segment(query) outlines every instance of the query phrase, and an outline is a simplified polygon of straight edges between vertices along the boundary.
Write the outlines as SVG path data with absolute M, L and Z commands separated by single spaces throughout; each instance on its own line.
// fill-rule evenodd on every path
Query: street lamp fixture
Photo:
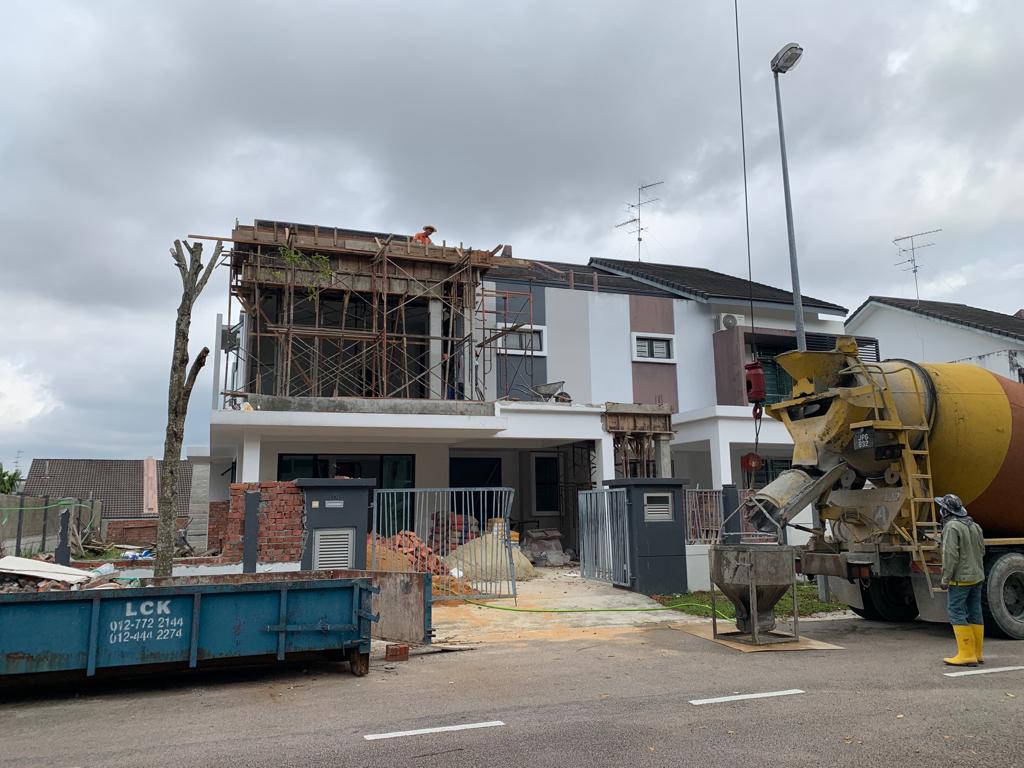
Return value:
M 788 236 L 797 349 L 801 351 L 806 351 L 806 341 L 799 276 L 788 167 L 779 82 L 779 75 L 788 72 L 799 62 L 803 52 L 803 48 L 794 42 L 783 47 L 770 62 L 774 76 L 783 177 Z
M 799 61 L 802 55 L 803 51 L 802 47 L 795 43 L 790 43 L 782 48 L 771 61 L 771 68 L 774 73 L 779 74 L 783 74 L 791 70 Z

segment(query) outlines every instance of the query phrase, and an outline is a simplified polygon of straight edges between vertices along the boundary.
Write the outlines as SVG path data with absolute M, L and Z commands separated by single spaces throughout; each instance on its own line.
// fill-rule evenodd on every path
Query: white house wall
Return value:
M 586 292 L 588 309 L 587 322 L 590 329 L 590 361 L 591 401 L 597 404 L 607 402 L 633 403 L 633 381 L 631 359 L 631 347 L 629 295 Z
M 715 377 L 713 335 L 715 328 L 715 316 L 710 305 L 687 300 L 676 300 L 674 304 L 674 315 L 679 411 L 686 412 L 714 405 L 717 400 Z
M 959 361 L 978 356 L 986 355 L 1010 348 L 1021 349 L 1023 345 L 1015 345 L 1012 340 L 899 309 L 876 305 L 863 310 L 848 326 L 848 332 L 861 336 L 872 336 L 878 338 L 880 351 L 883 358 L 903 358 L 918 362 L 930 362 L 937 363 Z
M 564 381 L 564 390 L 578 403 L 593 403 L 591 380 L 591 357 L 595 340 L 599 340 L 588 325 L 590 319 L 588 305 L 592 293 L 581 291 L 551 288 L 545 288 L 545 296 L 548 352 L 547 361 L 548 379 L 553 382 Z
M 1024 381 L 1022 377 L 1022 365 L 1024 365 L 1024 349 L 1007 349 L 975 356 L 956 361 L 959 362 L 973 364 L 1015 381 Z

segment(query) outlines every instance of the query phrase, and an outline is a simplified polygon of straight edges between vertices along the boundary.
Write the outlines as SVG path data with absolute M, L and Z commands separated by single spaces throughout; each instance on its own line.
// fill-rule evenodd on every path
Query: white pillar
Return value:
M 667 435 L 658 435 L 654 437 L 656 449 L 657 477 L 662 478 L 668 478 L 673 477 L 672 464 L 672 455 L 670 447 L 670 437 Z
M 603 481 L 615 479 L 614 439 L 612 434 L 606 433 L 599 439 L 595 440 L 595 451 L 594 474 L 592 478 L 595 488 L 601 488 Z
M 431 299 L 428 303 L 429 331 L 430 340 L 429 345 L 428 365 L 430 369 L 427 381 L 430 399 L 443 399 L 447 396 L 444 391 L 442 357 L 443 349 L 442 339 L 443 333 L 443 305 L 441 300 Z
M 260 463 L 261 443 L 259 433 L 246 432 L 243 437 L 241 471 L 241 482 L 260 482 Z
M 712 482 L 714 489 L 720 489 L 724 484 L 733 483 L 731 452 L 731 444 L 726 437 L 722 435 L 717 429 L 710 437 L 710 443 Z

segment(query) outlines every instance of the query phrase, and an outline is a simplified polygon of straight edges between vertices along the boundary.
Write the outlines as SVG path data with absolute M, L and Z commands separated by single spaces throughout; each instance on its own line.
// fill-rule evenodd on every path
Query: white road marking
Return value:
M 1007 667 L 981 668 L 955 672 L 943 673 L 944 676 L 955 677 L 975 675 L 1024 670 L 1024 666 L 1009 666 Z
M 376 734 L 363 735 L 365 740 L 376 740 L 437 733 L 502 726 L 506 724 L 502 721 L 489 721 L 483 722 L 420 729 Z
M 802 694 L 806 692 L 799 689 L 788 689 L 779 691 L 749 694 L 743 694 L 704 699 L 690 700 L 689 703 L 693 705 L 699 705 L 719 703 L 753 699 L 757 699 L 775 697 Z

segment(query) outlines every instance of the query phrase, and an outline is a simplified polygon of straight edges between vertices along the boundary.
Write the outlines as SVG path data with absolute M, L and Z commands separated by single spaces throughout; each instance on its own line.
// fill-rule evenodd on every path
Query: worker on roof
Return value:
M 422 231 L 413 236 L 413 240 L 427 245 L 432 245 L 431 235 L 437 231 L 435 226 L 427 225 L 423 227 Z
M 969 515 L 960 498 L 952 493 L 935 499 L 943 525 L 941 538 L 942 550 L 942 566 L 941 585 L 948 589 L 948 612 L 957 642 L 957 656 L 943 659 L 946 664 L 957 666 L 973 666 L 983 662 L 982 653 L 984 630 L 982 610 L 982 592 L 984 577 L 983 561 L 985 552 L 983 530 Z

